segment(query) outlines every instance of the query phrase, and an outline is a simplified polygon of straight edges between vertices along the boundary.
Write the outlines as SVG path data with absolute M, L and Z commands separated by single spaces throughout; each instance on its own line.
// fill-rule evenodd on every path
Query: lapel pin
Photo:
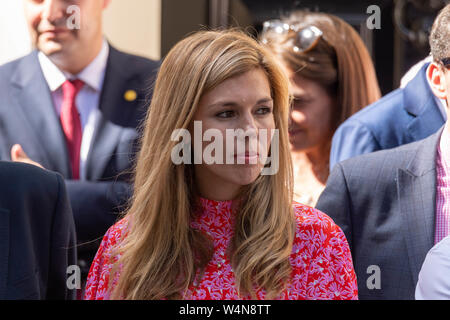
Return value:
M 124 95 L 125 100 L 129 102 L 135 101 L 137 98 L 137 92 L 134 90 L 127 90 Z

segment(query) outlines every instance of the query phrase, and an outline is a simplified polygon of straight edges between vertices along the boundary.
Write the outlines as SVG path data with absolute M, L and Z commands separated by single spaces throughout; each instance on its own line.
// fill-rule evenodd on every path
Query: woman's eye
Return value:
M 235 112 L 231 110 L 227 110 L 229 111 L 224 111 L 217 114 L 216 116 L 220 118 L 229 118 L 234 116 L 235 114 Z
M 262 115 L 266 114 L 271 113 L 271 108 L 267 107 L 260 107 L 262 108 L 258 108 L 257 113 L 258 114 Z
M 307 101 L 306 101 L 303 99 L 294 99 L 292 102 L 292 107 L 295 108 L 300 108 L 305 105 Z

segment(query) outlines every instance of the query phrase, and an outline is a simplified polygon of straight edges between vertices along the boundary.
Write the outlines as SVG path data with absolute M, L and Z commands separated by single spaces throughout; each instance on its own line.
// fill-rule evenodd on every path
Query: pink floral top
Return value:
M 315 209 L 298 203 L 294 203 L 294 210 L 296 218 L 297 226 L 290 262 L 292 266 L 291 278 L 286 289 L 277 299 L 358 299 L 357 284 L 350 251 L 345 236 L 339 227 L 325 214 Z M 200 198 L 202 210 L 191 223 L 191 227 L 206 233 L 213 239 L 214 247 L 214 254 L 212 260 L 207 265 L 200 283 L 192 284 L 184 298 L 189 300 L 204 299 L 250 299 L 250 296 L 238 296 L 235 284 L 235 278 L 226 249 L 233 235 L 234 219 L 231 208 L 233 201 L 214 201 Z M 121 238 L 122 233 L 126 228 L 127 218 L 121 220 L 109 229 L 105 235 L 91 267 L 86 286 L 85 299 L 109 299 L 109 275 L 112 265 L 117 258 L 111 256 L 111 250 Z M 265 299 L 265 291 L 261 288 L 257 293 L 257 299 Z

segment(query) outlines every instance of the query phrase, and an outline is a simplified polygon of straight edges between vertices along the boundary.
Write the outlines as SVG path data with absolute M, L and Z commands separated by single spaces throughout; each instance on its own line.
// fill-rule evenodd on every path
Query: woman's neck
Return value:
M 313 149 L 305 151 L 291 151 L 292 158 L 293 162 L 294 172 L 294 178 L 306 179 L 310 180 L 314 180 L 318 183 L 325 185 L 329 174 L 329 148 L 323 147 L 318 147 Z
M 206 176 L 208 177 L 202 177 L 197 175 L 195 178 L 196 188 L 197 192 L 199 196 L 205 199 L 216 201 L 224 201 L 233 200 L 237 198 L 240 194 L 241 186 L 229 183 L 226 181 L 220 180 L 216 177 Z

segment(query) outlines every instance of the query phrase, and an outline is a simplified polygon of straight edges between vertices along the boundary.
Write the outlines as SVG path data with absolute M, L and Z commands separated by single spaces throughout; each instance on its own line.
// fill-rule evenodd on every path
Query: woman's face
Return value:
M 293 97 L 292 108 L 290 113 L 289 130 L 289 135 L 291 151 L 308 151 L 328 143 L 331 137 L 331 119 L 334 101 L 323 87 L 315 82 L 302 77 L 292 71 L 288 71 L 288 75 L 290 80 L 290 93 Z
M 195 156 L 202 156 L 202 164 L 195 164 L 195 178 L 201 196 L 214 200 L 229 200 L 235 198 L 241 187 L 249 184 L 256 180 L 264 166 L 264 161 L 267 156 L 270 145 L 271 133 L 275 126 L 270 84 L 266 75 L 262 69 L 256 68 L 241 75 L 227 80 L 203 95 L 201 99 L 197 110 L 194 116 L 194 122 L 197 126 L 197 132 L 200 123 L 202 136 L 208 131 L 218 134 L 217 142 L 215 137 L 208 141 L 203 141 L 201 145 L 201 155 L 198 147 L 197 151 L 193 142 Z M 205 164 L 209 154 L 215 157 L 215 163 Z M 195 135 L 194 124 L 190 129 L 193 139 L 199 139 Z M 214 142 L 219 147 L 212 152 L 209 146 Z M 240 137 L 234 138 L 229 134 L 236 133 Z M 266 137 L 259 134 L 266 130 Z

